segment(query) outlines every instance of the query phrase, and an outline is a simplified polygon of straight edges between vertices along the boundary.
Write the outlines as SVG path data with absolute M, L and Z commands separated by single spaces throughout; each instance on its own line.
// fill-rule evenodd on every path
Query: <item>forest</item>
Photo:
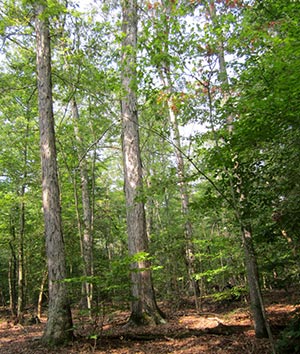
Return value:
M 248 353 L 263 354 L 300 353 L 300 167 L 300 2 L 295 0 L 0 0 L 0 126 L 0 239 L 0 353 L 90 353 Z

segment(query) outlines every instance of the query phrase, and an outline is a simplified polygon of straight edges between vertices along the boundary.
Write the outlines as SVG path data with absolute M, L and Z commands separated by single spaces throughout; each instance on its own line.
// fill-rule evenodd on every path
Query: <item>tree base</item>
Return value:
M 156 311 L 148 312 L 150 311 L 145 311 L 141 313 L 138 314 L 132 313 L 126 325 L 127 327 L 142 326 L 146 326 L 164 324 L 166 323 L 165 316 L 161 310 L 157 309 Z

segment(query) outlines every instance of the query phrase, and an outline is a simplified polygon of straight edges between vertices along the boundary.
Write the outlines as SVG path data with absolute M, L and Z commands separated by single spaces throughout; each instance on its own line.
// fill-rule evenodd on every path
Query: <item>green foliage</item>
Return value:
M 215 277 L 216 277 L 223 274 L 224 273 L 228 270 L 228 266 L 224 266 L 216 269 L 209 269 L 206 271 L 201 273 L 197 273 L 195 276 L 196 280 L 201 280 L 199 279 L 205 278 L 207 281 L 209 283 L 213 281 L 214 281 Z
M 86 15 L 74 3 L 68 9 L 61 1 L 47 1 L 46 15 L 50 21 L 53 60 L 52 65 L 56 131 L 63 226 L 69 274 L 68 280 L 75 302 L 79 301 L 82 281 L 94 284 L 96 302 L 129 300 L 131 262 L 150 261 L 158 297 L 172 299 L 188 293 L 185 257 L 186 242 L 183 224 L 190 220 L 193 226 L 193 245 L 195 253 L 195 278 L 201 283 L 204 293 L 212 293 L 216 284 L 222 288 L 232 279 L 236 287 L 212 295 L 219 301 L 244 294 L 245 269 L 236 212 L 240 211 L 244 221 L 251 223 L 260 272 L 265 287 L 274 288 L 299 283 L 299 238 L 300 208 L 299 204 L 300 106 L 300 63 L 299 28 L 300 8 L 298 2 L 290 0 L 245 1 L 243 7 L 234 2 L 215 1 L 216 17 L 212 20 L 208 15 L 208 1 L 197 2 L 185 1 L 170 2 L 169 14 L 160 8 L 159 2 L 141 2 L 138 60 L 139 126 L 143 165 L 144 188 L 140 198 L 146 204 L 147 226 L 150 242 L 150 254 L 138 254 L 133 258 L 127 257 L 126 214 L 123 190 L 119 116 L 120 80 L 120 43 L 123 38 L 118 20 L 118 6 L 110 1 Z M 4 1 L 0 24 L 3 57 L 0 73 L 0 121 L 1 125 L 0 156 L 0 282 L 6 285 L 5 297 L 8 301 L 7 269 L 9 261 L 17 249 L 17 240 L 13 234 L 12 224 L 19 233 L 20 203 L 24 199 L 26 217 L 25 240 L 26 279 L 29 301 L 36 301 L 44 266 L 43 227 L 41 205 L 38 131 L 32 1 Z M 205 132 L 192 132 L 183 139 L 182 149 L 186 156 L 186 180 L 190 197 L 189 215 L 182 215 L 180 196 L 167 114 L 169 97 L 160 83 L 159 69 L 168 67 L 172 86 L 173 109 L 182 125 L 188 127 L 191 123 L 206 126 Z M 88 183 L 93 211 L 93 235 L 94 277 L 84 277 L 80 246 L 83 218 L 79 166 L 84 160 L 89 176 Z M 218 66 L 218 52 L 221 46 L 228 61 L 229 84 L 225 84 Z M 70 102 L 74 97 L 77 101 L 79 112 L 78 128 L 81 138 L 80 142 L 74 137 L 74 124 L 70 111 Z M 229 134 L 226 120 L 230 115 L 233 119 L 233 132 Z M 291 332 L 282 339 L 287 347 L 287 338 L 297 338 L 297 333 Z M 21 186 L 25 186 L 25 196 L 20 197 Z M 199 171 L 208 177 L 213 184 L 207 182 Z
M 242 297 L 247 295 L 249 290 L 245 287 L 241 286 L 235 286 L 231 288 L 226 288 L 220 291 L 215 292 L 211 295 L 210 296 L 213 300 L 217 302 L 232 301 L 237 301 L 241 300 Z
M 123 303 L 130 300 L 130 272 L 134 271 L 141 272 L 145 270 L 145 268 L 133 268 L 132 265 L 138 262 L 149 261 L 151 258 L 148 253 L 140 252 L 140 253 L 130 256 L 117 257 L 109 262 L 107 260 L 103 261 L 99 268 L 96 268 L 99 275 L 91 276 L 76 276 L 63 280 L 70 285 L 70 288 L 75 290 L 80 285 L 86 282 L 94 285 L 95 295 L 97 298 L 97 302 L 102 302 L 119 301 Z M 152 270 L 159 270 L 161 267 L 151 267 Z M 74 301 L 79 301 L 75 297 Z
M 300 349 L 300 318 L 299 314 L 297 314 L 284 330 L 281 332 L 280 337 L 277 342 L 276 344 L 276 348 L 279 354 L 294 354 L 299 353 Z

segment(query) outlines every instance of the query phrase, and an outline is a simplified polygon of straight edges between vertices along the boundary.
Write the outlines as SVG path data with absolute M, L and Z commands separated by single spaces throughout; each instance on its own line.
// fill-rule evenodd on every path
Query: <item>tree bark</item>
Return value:
M 240 225 L 245 257 L 247 279 L 249 287 L 251 307 L 254 321 L 255 335 L 259 338 L 268 337 L 268 335 L 272 345 L 274 345 L 272 336 L 266 317 L 265 310 L 262 298 L 257 261 L 254 249 L 251 226 L 250 224 L 244 226 L 244 216 L 246 207 L 243 205 L 245 202 L 245 196 L 241 193 L 242 185 L 242 179 L 238 171 L 237 172 L 238 161 L 233 157 L 232 161 L 236 160 L 233 173 L 238 182 L 239 186 L 238 191 L 234 190 L 231 173 L 227 170 L 225 171 L 229 176 L 231 187 L 232 200 L 237 219 Z M 223 39 L 221 33 L 217 55 L 219 64 L 219 77 L 223 87 L 223 98 L 225 104 L 229 97 L 229 82 L 226 64 Z M 209 11 L 212 22 L 217 26 L 217 17 L 214 0 L 210 0 L 209 7 Z M 233 132 L 233 120 L 231 115 L 228 115 L 227 120 L 227 127 L 230 134 Z
M 42 192 L 45 232 L 46 252 L 48 267 L 49 291 L 49 298 L 48 321 L 42 339 L 45 344 L 50 345 L 58 345 L 69 341 L 72 337 L 72 320 L 66 285 L 64 281 L 66 277 L 66 270 L 64 244 L 62 231 L 60 199 L 56 155 L 52 91 L 51 68 L 50 36 L 49 27 L 45 6 L 36 1 L 35 5 L 36 15 L 35 25 L 37 52 L 37 70 L 38 92 L 39 121 L 40 137 L 40 147 L 42 171 Z
M 72 103 L 72 113 L 74 124 L 74 129 L 75 137 L 79 145 L 78 150 L 79 167 L 81 182 L 82 201 L 83 217 L 83 222 L 82 251 L 82 255 L 84 266 L 84 273 L 85 277 L 91 277 L 93 274 L 93 248 L 92 225 L 92 212 L 89 188 L 88 174 L 85 157 L 82 156 L 83 152 L 82 145 L 82 139 L 79 130 L 78 124 L 79 116 L 78 107 L 75 98 L 73 98 Z M 86 301 L 85 302 L 85 306 L 90 312 L 92 305 L 92 294 L 93 290 L 91 282 L 85 280 L 84 284 L 83 289 Z
M 137 84 L 136 61 L 137 39 L 137 0 L 124 0 L 122 3 L 122 12 L 123 16 L 122 23 L 123 40 L 122 45 L 122 67 L 121 72 L 122 96 L 121 103 L 122 125 L 122 143 L 124 176 L 127 216 L 128 247 L 130 256 L 139 258 L 131 265 L 131 289 L 132 297 L 130 323 L 138 325 L 152 323 L 159 323 L 163 321 L 163 316 L 156 303 L 152 282 L 150 264 L 149 260 L 139 257 L 139 254 L 148 252 L 148 241 L 146 229 L 146 222 L 144 206 L 142 199 L 142 168 L 140 152 L 138 123 L 137 102 Z
M 42 313 L 42 306 L 44 290 L 45 285 L 48 275 L 48 270 L 45 270 L 43 274 L 39 291 L 38 301 L 37 306 L 37 316 L 40 320 Z
M 264 338 L 268 337 L 268 332 L 266 322 L 265 314 L 265 310 L 263 306 L 262 301 L 261 289 L 259 283 L 259 275 L 255 252 L 253 245 L 252 234 L 250 226 L 242 228 L 242 237 L 245 255 L 245 259 L 247 276 L 249 288 L 251 309 L 253 314 L 255 334 L 257 338 Z

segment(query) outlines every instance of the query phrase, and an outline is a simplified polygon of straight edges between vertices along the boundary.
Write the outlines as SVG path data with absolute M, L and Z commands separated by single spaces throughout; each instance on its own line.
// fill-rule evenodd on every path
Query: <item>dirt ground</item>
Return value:
M 117 354 L 163 354 L 167 353 L 182 354 L 192 354 L 201 353 L 210 354 L 225 353 L 246 354 L 250 353 L 257 354 L 266 354 L 271 353 L 270 346 L 268 339 L 259 339 L 255 338 L 251 316 L 245 303 L 216 304 L 212 303 L 204 304 L 203 311 L 198 314 L 188 302 L 183 306 L 175 310 L 168 306 L 161 304 L 167 316 L 167 324 L 130 329 L 124 326 L 128 317 L 128 312 L 115 311 L 106 316 L 100 317 L 92 323 L 78 315 L 74 315 L 75 331 L 76 336 L 73 343 L 65 347 L 52 350 L 43 347 L 39 341 L 44 329 L 46 318 L 42 318 L 42 323 L 31 325 L 14 325 L 3 312 L 0 321 L 0 354 L 54 354 L 95 353 L 100 354 L 104 353 Z M 290 320 L 295 312 L 300 307 L 295 306 L 296 299 L 284 292 L 272 292 L 266 299 L 268 317 L 275 339 L 278 334 Z

